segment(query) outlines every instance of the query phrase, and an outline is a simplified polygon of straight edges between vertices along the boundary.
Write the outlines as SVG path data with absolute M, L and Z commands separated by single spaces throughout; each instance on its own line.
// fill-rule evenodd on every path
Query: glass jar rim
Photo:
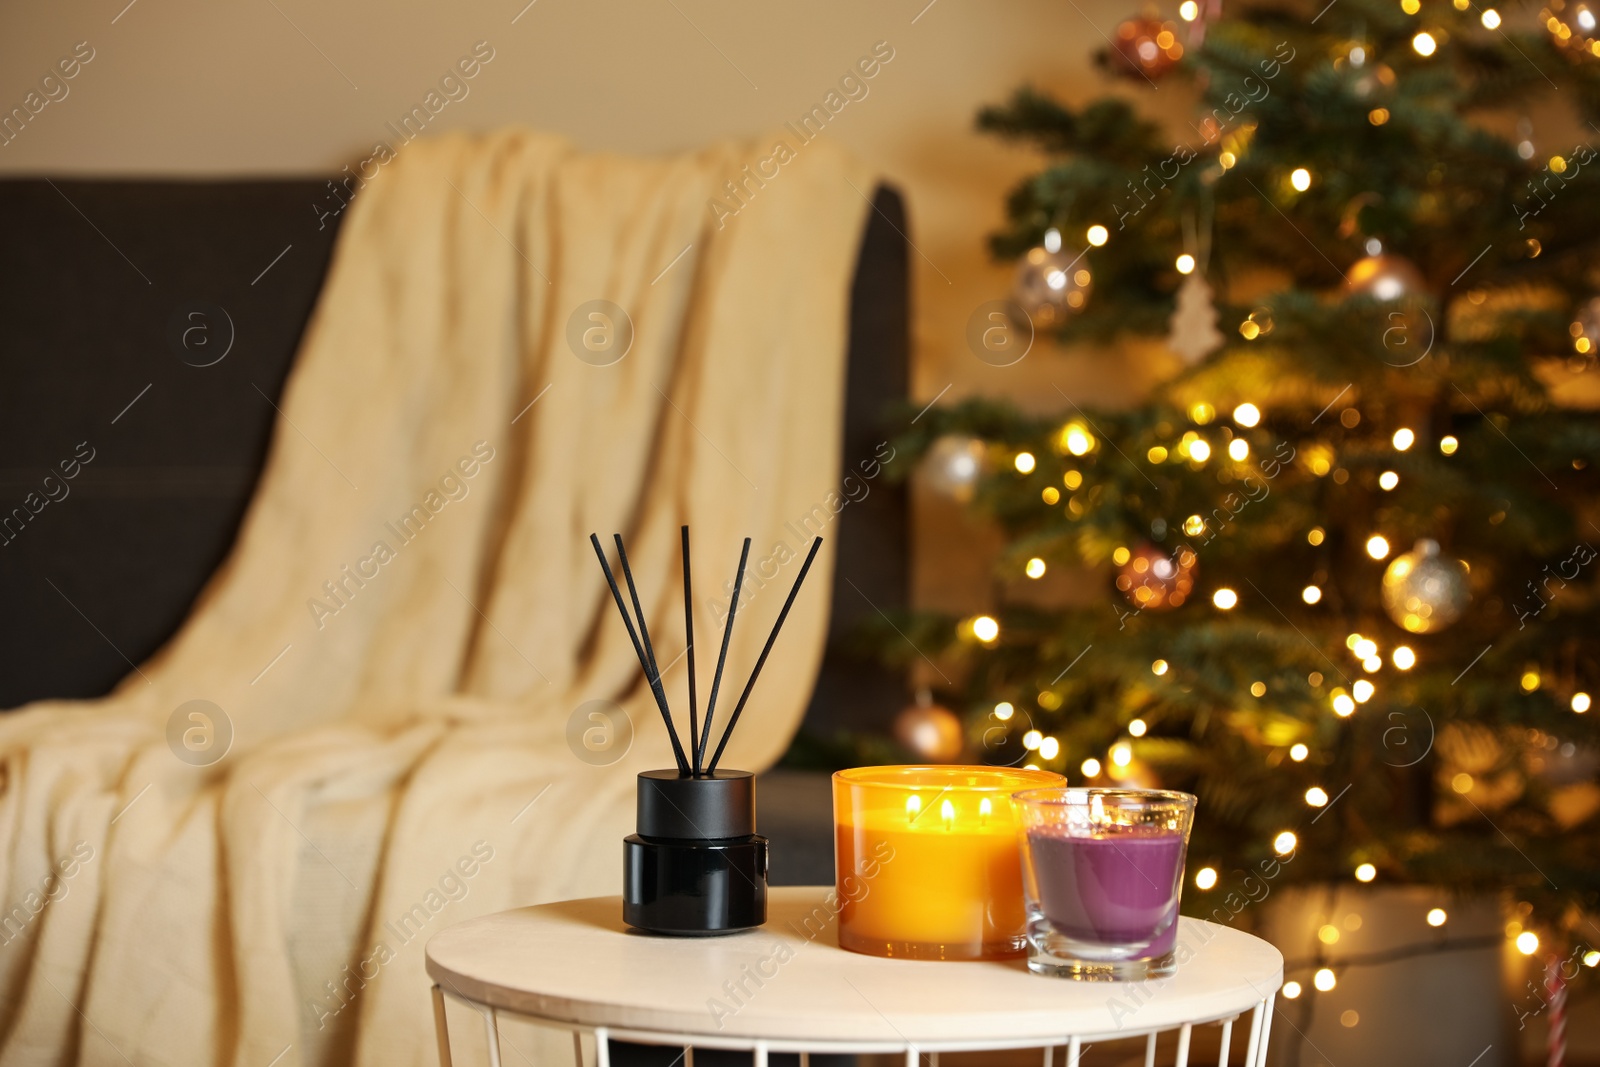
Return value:
M 1025 803 L 1063 805 L 1069 803 L 1069 798 L 1074 797 L 1111 799 L 1174 804 L 1192 808 L 1198 804 L 1196 795 L 1174 790 L 1145 789 L 1114 787 L 1065 786 L 1029 789 L 1013 793 L 1012 800 Z
M 1045 792 L 1062 786 L 1044 784 L 1051 780 L 1065 781 L 1065 777 L 1057 772 L 1023 768 L 983 765 L 939 764 L 910 764 L 858 767 L 837 771 L 831 776 L 834 784 L 868 788 L 903 789 L 907 788 L 946 789 L 963 792 L 983 792 L 1015 796 L 1018 785 L 1028 786 L 1024 791 Z M 987 780 L 971 783 L 960 783 L 952 781 L 919 781 L 909 780 L 925 774 L 945 779 L 963 774 Z

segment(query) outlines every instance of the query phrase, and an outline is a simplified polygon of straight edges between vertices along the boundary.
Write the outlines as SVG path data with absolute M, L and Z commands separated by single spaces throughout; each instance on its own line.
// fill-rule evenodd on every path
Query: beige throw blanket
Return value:
M 0 1039 L 0 1064 L 422 1064 L 435 1062 L 422 946 L 432 932 L 477 913 L 620 888 L 620 837 L 631 831 L 633 774 L 672 761 L 663 730 L 586 538 L 623 531 L 656 647 L 669 662 L 684 648 L 677 530 L 693 524 L 704 701 L 725 594 L 745 534 L 768 580 L 739 611 L 729 675 L 743 683 L 805 548 L 787 523 L 827 499 L 838 472 L 848 292 L 871 185 L 821 142 L 806 147 L 719 226 L 707 202 L 773 147 L 764 140 L 656 162 L 576 154 L 559 140 L 516 132 L 415 142 L 357 197 L 283 401 L 265 473 L 234 549 L 176 638 L 103 701 L 38 705 L 0 718 Z M 798 722 L 822 655 L 832 555 L 826 545 L 723 764 L 761 770 L 781 753 Z M 573 711 L 593 698 L 620 701 L 638 732 L 630 753 L 607 767 L 576 758 L 566 736 Z M 190 700 L 212 701 L 232 724 L 231 750 L 216 764 L 194 767 L 175 757 L 168 719 Z M 626 357 L 606 366 L 607 323 L 573 312 L 594 299 L 625 308 L 634 332 Z M 667 673 L 668 692 L 683 706 L 682 663 Z

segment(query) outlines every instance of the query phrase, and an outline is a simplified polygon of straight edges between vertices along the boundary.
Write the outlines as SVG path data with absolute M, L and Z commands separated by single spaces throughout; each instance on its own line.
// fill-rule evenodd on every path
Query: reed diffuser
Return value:
M 651 933 L 676 936 L 702 936 L 736 932 L 761 925 L 766 919 L 768 841 L 755 832 L 755 778 L 751 772 L 717 767 L 823 539 L 815 538 L 770 634 L 708 760 L 713 720 L 752 540 L 744 540 L 717 664 L 702 723 L 698 715 L 689 527 L 681 527 L 681 544 L 687 650 L 689 745 L 686 753 L 673 719 L 621 534 L 614 535 L 619 562 L 632 606 L 631 614 L 597 535 L 591 534 L 592 544 L 671 740 L 676 767 L 639 773 L 637 785 L 637 832 L 624 840 L 623 919 L 628 925 Z

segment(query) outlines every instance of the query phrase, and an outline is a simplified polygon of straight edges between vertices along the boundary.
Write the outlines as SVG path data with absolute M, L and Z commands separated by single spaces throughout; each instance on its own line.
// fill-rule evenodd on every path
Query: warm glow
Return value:
M 1425 57 L 1433 55 L 1437 48 L 1437 43 L 1434 37 L 1425 30 L 1416 34 L 1412 40 L 1413 50 L 1419 55 Z
M 1541 678 L 1538 672 L 1530 669 L 1524 672 L 1520 679 L 1520 683 L 1523 690 L 1529 692 L 1537 691 L 1541 683 Z
M 1441 453 L 1445 455 L 1453 455 L 1457 450 L 1459 446 L 1458 439 L 1450 434 L 1440 439 L 1439 445 Z
M 1375 560 L 1385 559 L 1390 553 L 1390 545 L 1386 538 L 1380 535 L 1373 535 L 1367 540 L 1365 548 L 1369 556 Z
M 1196 266 L 1196 261 L 1194 257 L 1187 253 L 1179 255 L 1175 261 L 1175 267 L 1180 274 L 1187 275 L 1193 272 Z
M 947 830 L 953 827 L 955 812 L 953 802 L 947 798 L 942 801 L 940 808 L 940 814 L 942 822 Z
M 1283 984 L 1282 989 L 1283 996 L 1287 999 L 1297 999 L 1301 994 L 1303 990 L 1301 984 L 1296 981 L 1288 981 Z
M 1516 936 L 1515 943 L 1517 948 L 1522 954 L 1532 956 L 1539 948 L 1539 939 L 1534 932 L 1526 930 Z
M 1052 486 L 1046 486 L 1041 493 L 1041 497 L 1044 503 L 1048 505 L 1054 505 L 1058 503 L 1060 499 L 1060 492 Z
M 1112 747 L 1111 754 L 1112 762 L 1119 767 L 1126 767 L 1132 762 L 1132 751 L 1130 746 L 1125 743 L 1120 743 Z
M 1230 442 L 1227 450 L 1230 458 L 1237 462 L 1241 462 L 1248 458 L 1249 452 L 1249 444 L 1244 438 L 1236 438 Z
M 1252 696 L 1259 698 L 1265 695 L 1266 691 L 1266 685 L 1259 680 L 1252 682 L 1249 690 Z
M 1412 649 L 1404 645 L 1395 647 L 1391 655 L 1393 665 L 1399 670 L 1409 670 L 1416 664 L 1416 656 Z
M 991 643 L 997 639 L 1000 630 L 998 622 L 990 616 L 984 615 L 974 619 L 972 623 L 973 634 L 979 640 L 985 643 Z
M 1353 651 L 1361 641 L 1365 640 L 1363 636 L 1359 633 L 1352 633 L 1347 635 L 1346 642 L 1347 647 Z
M 1187 22 L 1192 22 L 1199 16 L 1199 6 L 1196 0 L 1184 0 L 1179 9 L 1180 17 Z
M 1197 537 L 1205 532 L 1206 526 L 1204 519 L 1200 515 L 1196 514 L 1190 516 L 1184 521 L 1183 526 L 1184 533 L 1191 537 Z
M 1319 526 L 1311 529 L 1307 534 L 1307 542 L 1313 546 L 1318 546 L 1322 544 L 1325 538 L 1325 531 Z
M 1408 428 L 1400 428 L 1392 435 L 1392 446 L 1399 451 L 1407 451 L 1415 441 L 1415 433 Z
M 1238 604 L 1238 596 L 1234 590 L 1224 587 L 1215 591 L 1212 598 L 1215 606 L 1221 610 L 1230 610 Z
M 1570 705 L 1573 712 L 1581 714 L 1587 712 L 1591 706 L 1591 696 L 1585 692 L 1577 692 L 1572 696 Z
M 1295 190 L 1303 192 L 1309 189 L 1311 182 L 1311 173 L 1305 168 L 1301 167 L 1294 170 L 1291 175 L 1290 180 L 1291 184 Z
M 1338 928 L 1331 924 L 1324 924 L 1318 931 L 1318 938 L 1322 943 L 1330 945 L 1337 943 L 1340 938 L 1340 932 Z
M 1091 757 L 1083 761 L 1080 768 L 1083 774 L 1087 778 L 1092 778 L 1100 774 L 1101 768 L 1100 762 L 1096 759 Z
M 922 801 L 919 795 L 913 793 L 906 797 L 905 806 L 908 817 L 913 819 L 919 815 L 922 807 Z
M 1217 871 L 1211 867 L 1203 867 L 1196 874 L 1194 879 L 1196 887 L 1202 890 L 1209 890 L 1217 884 L 1218 878 Z
M 1209 403 L 1202 401 L 1192 405 L 1189 410 L 1190 419 L 1198 425 L 1206 425 L 1212 422 L 1216 414 L 1216 409 Z
M 1298 762 L 1302 762 L 1309 756 L 1309 747 L 1302 743 L 1297 743 L 1291 747 L 1289 754 L 1292 761 Z
M 1332 708 L 1339 717 L 1347 717 L 1354 713 L 1356 706 L 1355 702 L 1348 693 L 1341 691 L 1336 691 L 1332 699 Z
M 1313 984 L 1317 990 L 1324 992 L 1332 990 L 1336 984 L 1336 976 L 1330 968 L 1320 968 L 1314 973 Z
M 1014 706 L 1009 702 L 1002 702 L 996 705 L 994 712 L 996 718 L 1001 721 L 1008 721 L 1014 716 Z
M 1319 586 L 1313 585 L 1308 585 L 1302 591 L 1302 598 L 1305 603 L 1309 605 L 1317 604 L 1322 599 L 1322 592 Z
M 1353 646 L 1352 650 L 1358 659 L 1365 660 L 1377 654 L 1379 650 L 1376 642 L 1368 638 L 1362 637 Z
M 1441 908 L 1433 908 L 1426 914 L 1426 920 L 1429 926 L 1434 927 L 1439 927 L 1444 925 L 1448 918 L 1446 911 Z
M 1028 577 L 1032 579 L 1040 579 L 1046 572 L 1046 563 L 1040 558 L 1036 557 L 1029 560 L 1025 568 L 1025 572 Z
M 1132 556 L 1130 552 L 1125 546 L 1120 546 L 1114 550 L 1112 557 L 1113 562 L 1119 566 L 1126 564 Z
M 1390 491 L 1394 489 L 1398 486 L 1400 479 L 1397 472 L 1390 470 L 1382 473 L 1379 478 L 1379 482 L 1380 488 L 1386 491 Z
M 1481 22 L 1487 28 L 1493 30 L 1498 28 L 1501 23 L 1501 18 L 1494 8 L 1486 8 L 1481 15 Z
M 1158 659 L 1152 663 L 1152 668 L 1153 673 L 1159 676 L 1168 672 L 1169 665 L 1166 660 Z
M 1600 964 L 1600 950 L 1591 950 L 1583 956 L 1583 965 L 1593 968 Z
M 1354 875 L 1357 880 L 1364 883 L 1370 883 L 1375 879 L 1377 871 L 1375 866 L 1370 863 L 1362 863 L 1355 868 Z
M 1197 439 L 1189 443 L 1188 450 L 1189 457 L 1197 463 L 1203 463 L 1210 458 L 1211 450 L 1209 444 L 1203 440 Z
M 1077 423 L 1071 423 L 1063 431 L 1062 440 L 1068 452 L 1073 455 L 1080 456 L 1092 451 L 1094 440 L 1085 427 Z
M 1465 772 L 1460 772 L 1453 776 L 1451 783 L 1452 789 L 1459 794 L 1465 794 L 1471 791 L 1474 786 L 1474 781 L 1471 775 Z
M 1248 428 L 1255 427 L 1260 421 L 1261 413 L 1255 404 L 1243 403 L 1236 407 L 1233 412 L 1233 418 L 1236 424 Z
M 1105 226 L 1098 224 L 1090 226 L 1086 232 L 1086 238 L 1090 244 L 1096 247 L 1104 246 L 1109 238 L 1109 231 Z
M 1375 694 L 1375 687 L 1372 682 L 1365 679 L 1360 679 L 1352 684 L 1352 695 L 1357 703 L 1366 703 Z
M 1147 452 L 1147 459 L 1153 464 L 1158 464 L 1166 461 L 1169 455 L 1168 450 L 1163 446 L 1157 445 L 1151 447 Z
M 1044 737 L 1041 741 L 1038 750 L 1040 755 L 1043 759 L 1050 760 L 1054 759 L 1058 756 L 1060 749 L 1059 741 L 1053 737 Z
M 1285 830 L 1276 836 L 1273 843 L 1273 848 L 1278 855 L 1286 855 L 1294 851 L 1297 844 L 1297 837 L 1293 832 Z
M 1017 454 L 1014 459 L 1014 464 L 1017 471 L 1024 474 L 1032 472 L 1036 466 L 1036 458 L 1030 453 L 1025 451 Z
M 1031 729 L 1024 734 L 1022 741 L 1025 748 L 1031 751 L 1036 750 L 1040 747 L 1043 739 L 1042 733 L 1036 729 Z
M 1129 734 L 1134 737 L 1141 737 L 1145 735 L 1147 731 L 1147 725 L 1143 719 L 1135 718 L 1129 722 L 1127 729 Z
M 1314 807 L 1325 807 L 1329 800 L 1328 794 L 1321 787 L 1311 787 L 1305 794 L 1305 799 L 1307 804 Z

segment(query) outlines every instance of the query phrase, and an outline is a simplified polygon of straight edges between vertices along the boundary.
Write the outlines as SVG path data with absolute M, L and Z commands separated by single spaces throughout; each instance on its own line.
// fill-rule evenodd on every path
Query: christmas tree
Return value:
M 985 399 L 931 409 L 909 425 L 903 441 L 947 486 L 976 468 L 975 504 L 1006 532 L 1002 590 L 1062 567 L 1088 567 L 1105 588 L 1079 606 L 1039 607 L 1039 598 L 1005 594 L 993 613 L 968 619 L 908 618 L 883 646 L 947 656 L 942 702 L 964 709 L 971 744 L 992 762 L 1039 764 L 1080 782 L 1183 788 L 1200 796 L 1185 911 L 1209 916 L 1219 879 L 1281 859 L 1283 882 L 1422 883 L 1531 903 L 1522 925 L 1553 951 L 1600 934 L 1577 929 L 1600 904 L 1600 788 L 1594 784 L 1597 732 L 1589 692 L 1600 686 L 1599 420 L 1567 399 L 1586 389 L 1600 335 L 1600 161 L 1585 141 L 1600 116 L 1600 48 L 1587 7 L 1516 20 L 1469 0 L 1340 0 L 1297 8 L 1186 4 L 1180 22 L 1137 17 L 1120 26 L 1102 63 L 1139 90 L 1190 83 L 1195 112 L 1158 125 L 1119 97 L 1074 106 L 1029 89 L 979 116 L 981 128 L 1043 150 L 1051 162 L 1012 193 L 995 253 L 1019 260 L 1016 299 L 979 343 L 991 363 L 1026 358 L 1071 359 L 1046 343 L 1166 341 L 1182 369 L 1131 410 L 1092 410 L 1062 393 L 1059 416 L 1042 420 Z M 1556 107 L 1575 135 L 1533 137 L 1527 113 Z

